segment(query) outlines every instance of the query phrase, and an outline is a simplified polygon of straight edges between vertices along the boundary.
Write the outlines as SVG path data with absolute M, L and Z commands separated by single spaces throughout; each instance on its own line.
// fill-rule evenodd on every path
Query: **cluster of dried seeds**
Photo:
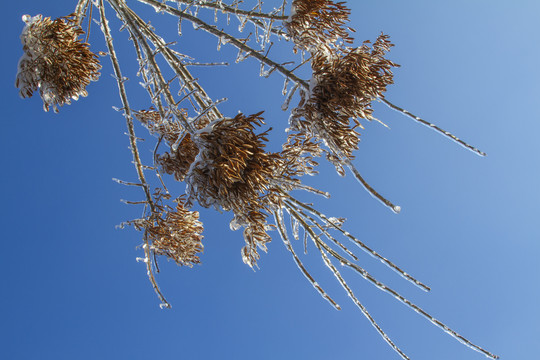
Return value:
M 145 231 L 145 235 L 151 240 L 151 248 L 156 255 L 163 255 L 175 261 L 178 265 L 191 267 L 195 264 L 199 264 L 200 260 L 197 254 L 203 251 L 202 237 L 203 226 L 199 220 L 199 212 L 187 210 L 183 198 L 178 198 L 176 209 L 159 206 L 159 212 L 160 216 L 143 220 L 137 223 L 137 227 Z
M 383 98 L 387 86 L 393 83 L 392 67 L 399 66 L 384 57 L 392 45 L 386 35 L 381 34 L 370 48 L 368 40 L 359 48 L 350 48 L 345 45 L 353 42 L 347 30 L 354 31 L 342 25 L 347 22 L 350 11 L 341 3 L 335 3 L 329 0 L 318 0 L 314 1 L 298 0 L 293 2 L 293 12 L 287 24 L 287 29 L 296 46 L 311 53 L 312 76 L 309 91 L 301 91 L 302 98 L 298 106 L 293 110 L 290 118 L 291 129 L 304 136 L 318 140 L 328 146 L 327 159 L 333 163 L 340 175 L 344 175 L 343 165 L 353 158 L 353 152 L 358 149 L 359 134 L 356 129 L 361 127 L 360 119 L 373 119 L 371 104 L 374 100 Z
M 233 212 L 234 218 L 231 227 L 236 230 L 244 226 L 244 238 L 247 246 L 242 250 L 244 261 L 251 266 L 255 265 L 256 261 L 259 257 L 257 248 L 266 251 L 266 244 L 270 239 L 266 232 L 267 228 L 266 220 L 264 194 L 269 189 L 279 158 L 279 154 L 266 152 L 264 148 L 267 141 L 265 132 L 258 134 L 254 133 L 255 127 L 263 124 L 261 113 L 246 116 L 240 113 L 233 118 L 229 118 L 217 120 L 198 132 L 197 137 L 193 139 L 200 151 L 192 164 L 186 177 L 188 203 L 198 202 L 203 207 L 213 207 Z
M 22 97 L 31 97 L 38 89 L 46 112 L 52 106 L 56 113 L 60 105 L 71 104 L 71 100 L 76 100 L 81 96 L 87 96 L 86 88 L 91 81 L 98 81 L 100 66 L 97 55 L 89 50 L 89 45 L 79 38 L 85 32 L 76 24 L 72 15 L 52 20 L 48 17 L 44 18 L 40 15 L 32 17 L 26 15 L 22 18 L 26 25 L 21 35 L 24 53 L 19 62 L 16 83 Z
M 324 47 L 329 49 L 335 45 L 340 40 L 349 44 L 354 40 L 349 36 L 348 32 L 353 30 L 343 25 L 349 21 L 350 10 L 341 2 L 335 3 L 330 0 L 293 0 L 291 8 L 291 15 L 285 25 L 289 35 L 298 49 L 311 51 L 315 47 Z

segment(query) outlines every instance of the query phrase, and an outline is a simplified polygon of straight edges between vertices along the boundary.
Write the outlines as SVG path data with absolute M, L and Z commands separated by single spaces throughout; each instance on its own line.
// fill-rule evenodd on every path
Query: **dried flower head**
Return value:
M 393 75 L 391 69 L 399 65 L 385 58 L 386 54 L 393 45 L 389 40 L 389 36 L 381 34 L 370 49 L 368 40 L 361 47 L 352 49 L 334 50 L 328 53 L 318 53 L 312 61 L 314 83 L 312 89 L 312 94 L 319 107 L 327 107 L 350 117 L 371 119 L 372 110 L 370 105 L 373 100 L 384 97 L 387 85 L 393 84 Z
M 146 220 L 143 227 L 148 237 L 151 241 L 151 249 L 158 255 L 163 255 L 173 260 L 180 266 L 192 266 L 201 262 L 197 254 L 203 251 L 202 237 L 203 226 L 199 220 L 199 213 L 195 211 L 190 211 L 185 208 L 182 199 L 178 199 L 177 202 L 176 210 L 169 208 L 170 211 L 165 212 L 164 217 L 159 217 L 154 221 Z
M 24 53 L 19 62 L 15 86 L 20 89 L 20 95 L 24 98 L 32 96 L 38 89 L 44 104 L 44 110 L 48 111 L 51 105 L 56 113 L 59 105 L 70 104 L 72 99 L 77 100 L 79 96 L 87 96 L 86 86 L 92 81 L 98 81 L 100 65 L 97 56 L 89 50 L 89 45 L 78 38 L 85 33 L 70 16 L 52 20 L 48 17 L 44 18 L 40 15 L 32 17 L 24 15 L 23 20 L 26 24 L 21 35 Z
M 217 120 L 199 132 L 198 136 L 193 140 L 200 150 L 186 177 L 188 202 L 197 201 L 201 206 L 233 211 L 235 217 L 230 227 L 236 230 L 244 226 L 244 238 L 247 246 L 243 250 L 243 258 L 246 263 L 253 266 L 258 258 L 257 247 L 266 250 L 265 244 L 271 240 L 267 233 L 266 216 L 263 212 L 266 206 L 263 194 L 268 188 L 271 179 L 274 175 L 278 154 L 269 153 L 264 150 L 267 132 L 255 134 L 255 126 L 263 124 L 261 112 L 253 115 L 246 116 L 240 113 L 233 118 Z
M 348 48 L 323 52 L 317 52 L 312 60 L 313 74 L 310 90 L 310 94 L 305 94 L 304 99 L 294 112 L 291 118 L 294 129 L 313 137 L 324 139 L 330 148 L 334 148 L 348 159 L 352 159 L 352 152 L 358 148 L 359 136 L 355 129 L 361 126 L 358 119 L 373 119 L 371 103 L 378 98 L 383 98 L 387 86 L 393 83 L 393 76 L 391 68 L 399 66 L 384 57 L 392 45 L 389 41 L 387 36 L 381 34 L 371 48 L 366 40 L 361 47 L 352 49 Z M 339 160 L 333 154 L 328 159 L 335 163 Z
M 348 31 L 355 31 L 343 25 L 349 20 L 350 10 L 344 6 L 344 2 L 335 3 L 330 0 L 296 0 L 292 3 L 290 19 L 286 22 L 286 27 L 288 32 L 296 46 L 301 49 L 311 51 L 312 48 L 324 47 L 328 48 L 334 46 L 336 42 L 340 39 L 345 43 L 352 43 L 353 39 L 349 37 Z
M 247 116 L 240 113 L 233 118 L 222 119 L 216 121 L 200 131 L 195 141 L 200 151 L 188 174 L 187 184 L 190 201 L 196 199 L 199 204 L 205 207 L 215 206 L 215 207 L 240 213 L 247 206 L 258 201 L 259 195 L 266 190 L 273 173 L 275 159 L 277 155 L 265 152 L 266 132 L 256 135 L 254 131 L 256 125 L 262 125 L 262 112 L 256 114 Z

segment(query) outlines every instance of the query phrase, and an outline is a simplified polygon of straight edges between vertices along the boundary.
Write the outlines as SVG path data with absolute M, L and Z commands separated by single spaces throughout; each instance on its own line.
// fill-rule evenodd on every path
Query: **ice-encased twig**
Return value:
M 282 65 L 270 59 L 241 41 L 237 38 L 219 29 L 192 15 L 176 9 L 168 5 L 159 2 L 155 0 L 138 0 L 138 1 L 155 6 L 170 14 L 187 20 L 197 25 L 202 29 L 218 38 L 224 38 L 229 43 L 246 53 L 249 53 L 249 56 L 254 58 L 264 63 L 270 67 L 275 67 L 277 70 L 296 83 L 308 86 L 306 82 L 288 70 Z
M 124 84 L 124 81 L 118 80 L 117 83 L 121 100 L 124 108 L 124 115 L 129 133 L 130 143 L 130 147 L 140 183 L 141 183 L 144 190 L 147 205 L 149 206 L 152 213 L 156 211 L 154 202 L 147 182 L 145 176 L 137 145 L 137 139 L 134 128 L 133 119 Z M 101 30 L 104 35 L 110 57 L 113 67 L 115 75 L 117 79 L 123 79 L 122 73 L 120 67 L 116 54 L 107 18 L 106 18 L 103 0 L 99 0 L 97 6 L 99 7 Z M 143 246 L 145 254 L 148 277 L 153 287 L 161 302 L 163 307 L 170 308 L 171 306 L 162 293 L 155 279 L 152 268 L 151 259 L 151 253 L 149 241 L 146 234 L 143 236 L 144 242 Z
M 144 21 L 134 12 L 131 9 L 124 5 L 126 11 L 132 18 L 140 28 L 145 37 L 149 39 L 152 44 L 156 47 L 163 56 L 168 64 L 178 77 L 182 80 L 189 92 L 193 91 L 193 97 L 200 108 L 204 109 L 209 107 L 212 101 L 205 91 L 193 77 L 179 58 L 175 55 L 174 51 L 170 49 L 162 38 L 156 35 Z M 222 118 L 223 116 L 215 106 L 212 110 L 213 118 Z
M 345 164 L 349 169 L 353 175 L 359 182 L 368 192 L 371 195 L 378 200 L 384 205 L 391 209 L 394 213 L 398 214 L 401 210 L 400 206 L 394 204 L 376 191 L 373 187 L 371 187 L 352 163 L 349 159 L 345 160 Z
M 459 144 L 465 148 L 481 156 L 486 156 L 486 153 L 469 144 L 447 131 L 441 128 L 434 124 L 427 121 L 392 103 L 384 98 L 380 98 L 378 99 L 392 109 L 401 113 L 411 118 L 419 123 L 428 127 Z
M 350 298 L 352 299 L 355 304 L 361 311 L 375 328 L 384 340 L 405 360 L 409 360 L 409 357 L 397 346 L 377 323 L 360 301 L 357 298 L 337 269 L 332 263 L 326 252 L 326 246 L 319 236 L 316 235 L 308 224 L 304 221 L 303 216 L 292 209 L 289 208 L 291 216 L 297 219 L 312 240 L 319 251 L 325 264 L 331 271 L 345 290 Z M 321 249 L 325 246 L 325 250 Z
M 148 66 L 152 69 L 153 78 L 157 81 L 158 88 L 162 91 L 169 109 L 185 130 L 189 131 L 191 133 L 195 132 L 190 125 L 185 117 L 177 107 L 174 99 L 169 89 L 168 83 L 164 78 L 162 73 L 157 64 L 154 53 L 144 38 L 142 31 L 143 29 L 147 29 L 147 24 L 138 22 L 135 24 L 137 17 L 134 17 L 134 13 L 127 7 L 123 1 L 115 0 L 108 0 L 108 1 L 126 26 L 132 38 L 136 38 L 138 40 L 138 44 L 142 46 Z
M 283 217 L 282 210 L 281 209 L 274 211 L 273 215 L 280 235 L 285 245 L 288 250 L 292 255 L 297 266 L 312 285 L 319 293 L 322 297 L 328 301 L 332 306 L 338 310 L 341 310 L 341 308 L 322 288 L 315 280 L 312 276 L 307 270 L 304 266 L 301 261 L 296 254 L 291 244 L 287 234 L 283 221 Z
M 364 269 L 358 265 L 353 263 L 339 254 L 325 243 L 319 240 L 319 244 L 331 255 L 339 261 L 342 265 L 350 268 L 356 272 L 365 279 L 374 285 L 379 289 L 387 293 L 428 320 L 437 327 L 438 327 L 461 343 L 470 348 L 483 354 L 488 357 L 495 359 L 499 358 L 498 356 L 473 343 L 469 340 L 450 328 L 418 306 L 407 299 L 391 288 L 380 282 Z
M 289 194 L 286 194 L 287 200 L 296 206 L 306 210 L 323 221 L 328 226 L 340 232 L 369 255 L 379 260 L 404 278 L 425 291 L 429 291 L 430 288 L 406 272 L 389 260 L 381 255 L 348 232 L 342 229 L 341 226 L 337 226 L 334 222 L 330 221 L 327 216 L 312 207 L 297 200 Z
M 80 25 L 88 7 L 90 0 L 79 0 L 77 3 L 74 13 L 75 15 L 75 20 L 78 25 Z
M 302 214 L 304 217 L 304 222 L 307 218 L 311 223 L 320 230 L 323 235 L 332 242 L 339 247 L 353 259 L 358 262 L 358 257 L 353 253 L 343 244 L 330 234 L 327 229 L 326 229 L 320 224 L 308 215 L 304 214 Z M 292 207 L 292 205 L 285 202 L 285 208 L 289 214 Z M 290 217 L 293 218 L 293 216 Z

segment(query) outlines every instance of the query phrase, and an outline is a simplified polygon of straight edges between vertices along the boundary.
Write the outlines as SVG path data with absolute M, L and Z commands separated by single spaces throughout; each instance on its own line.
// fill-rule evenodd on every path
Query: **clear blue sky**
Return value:
M 2 259 L 3 290 L 0 299 L 0 359 L 311 359 L 397 359 L 328 272 L 314 250 L 304 260 L 321 283 L 344 308 L 340 313 L 331 308 L 304 279 L 277 236 L 255 273 L 240 261 L 241 234 L 229 231 L 230 214 L 201 211 L 205 227 L 203 265 L 188 270 L 162 260 L 159 281 L 174 309 L 161 311 L 142 264 L 136 262 L 141 235 L 133 230 L 115 230 L 115 224 L 140 215 L 140 209 L 122 204 L 119 199 L 139 200 L 139 193 L 114 183 L 110 178 L 135 179 L 123 118 L 110 107 L 120 105 L 110 65 L 105 57 L 101 80 L 89 87 L 90 96 L 61 109 L 60 114 L 44 113 L 40 99 L 21 100 L 13 84 L 21 48 L 19 40 L 23 14 L 58 17 L 71 13 L 75 2 L 30 0 L 3 4 L 1 67 L 2 128 L 0 132 Z M 347 229 L 432 287 L 432 293 L 422 293 L 366 255 L 360 262 L 379 278 L 476 343 L 508 360 L 538 358 L 540 279 L 539 181 L 540 85 L 540 4 L 536 1 L 349 1 L 358 44 L 365 39 L 374 40 L 380 31 L 390 34 L 395 45 L 389 57 L 400 65 L 387 98 L 467 140 L 489 154 L 483 159 L 383 106 L 376 105 L 376 115 L 392 128 L 367 123 L 355 163 L 371 183 L 404 209 L 396 216 L 370 197 L 351 177 L 341 178 L 329 171 L 309 183 L 333 192 L 332 200 L 315 199 L 317 207 L 332 216 L 345 216 Z M 466 348 L 419 316 L 350 272 L 343 271 L 358 296 L 393 339 L 413 360 L 484 359 L 482 355 Z M 196 69 L 195 74 L 213 98 L 229 97 L 222 109 L 226 113 L 266 111 L 267 122 L 279 133 L 288 116 L 280 110 L 281 77 L 259 80 L 257 66 L 251 61 L 228 68 Z M 200 33 L 199 41 L 182 38 L 183 51 L 204 61 L 231 54 L 225 47 L 216 55 L 214 38 L 208 47 L 200 46 L 208 36 Z M 131 49 L 125 32 L 115 36 L 126 70 L 133 71 Z M 92 34 L 93 50 L 106 50 L 96 26 Z M 139 81 L 129 72 L 133 87 Z M 149 106 L 141 97 L 141 108 Z M 165 40 L 175 40 L 173 32 Z

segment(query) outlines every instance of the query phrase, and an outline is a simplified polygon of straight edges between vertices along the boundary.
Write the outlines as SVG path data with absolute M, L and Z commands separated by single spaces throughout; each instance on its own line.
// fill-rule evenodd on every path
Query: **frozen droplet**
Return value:
M 236 216 L 235 218 L 232 219 L 230 223 L 230 228 L 232 231 L 236 231 L 240 229 L 241 226 L 237 220 Z

